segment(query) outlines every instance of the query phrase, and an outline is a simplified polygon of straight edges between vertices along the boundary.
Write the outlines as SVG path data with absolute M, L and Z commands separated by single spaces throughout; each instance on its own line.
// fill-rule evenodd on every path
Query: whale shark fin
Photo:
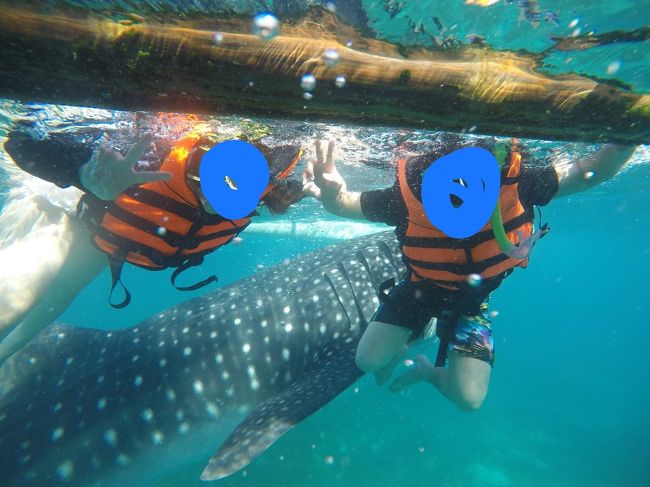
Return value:
M 357 342 L 352 335 L 342 334 L 339 340 L 327 349 L 323 350 L 321 358 L 311 371 L 304 374 L 301 378 L 279 393 L 260 404 L 241 422 L 210 459 L 201 476 L 201 480 L 217 480 L 228 476 L 244 468 L 294 426 L 324 406 L 355 382 L 362 374 L 353 361 Z

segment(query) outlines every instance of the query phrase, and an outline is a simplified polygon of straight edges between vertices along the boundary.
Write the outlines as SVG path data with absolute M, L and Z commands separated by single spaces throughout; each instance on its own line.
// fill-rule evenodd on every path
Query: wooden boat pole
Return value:
M 251 18 L 195 19 L 172 23 L 160 19 L 121 21 L 61 9 L 47 15 L 9 7 L 0 11 L 0 96 L 10 99 L 122 109 L 246 115 L 319 121 L 457 131 L 466 130 L 496 135 L 597 142 L 650 143 L 650 95 L 630 92 L 613 84 L 575 75 L 553 76 L 537 72 L 538 60 L 532 55 L 495 51 L 481 46 L 445 51 L 403 48 L 383 41 L 367 39 L 324 10 L 313 10 L 308 17 L 283 23 L 280 35 L 266 42 L 251 32 Z M 309 72 L 318 79 L 312 100 L 304 100 L 299 79 Z M 324 52 L 335 48 L 340 60 L 334 67 L 325 63 Z M 338 75 L 347 79 L 344 88 L 334 86 Z M 216 30 L 222 34 L 221 42 L 215 42 L 213 35 Z

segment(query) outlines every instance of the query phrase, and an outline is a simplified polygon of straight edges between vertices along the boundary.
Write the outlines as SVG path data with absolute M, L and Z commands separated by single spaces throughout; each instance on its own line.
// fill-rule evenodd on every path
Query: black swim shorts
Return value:
M 372 319 L 379 322 L 405 327 L 411 330 L 413 339 L 419 338 L 432 317 L 438 318 L 438 327 L 454 326 L 452 337 L 449 343 L 449 350 L 453 350 L 462 355 L 473 357 L 493 365 L 494 351 L 491 324 L 487 314 L 487 303 L 490 293 L 499 286 L 502 279 L 485 281 L 478 287 L 467 287 L 458 291 L 453 291 L 442 288 L 427 280 L 412 281 L 408 276 L 390 290 Z

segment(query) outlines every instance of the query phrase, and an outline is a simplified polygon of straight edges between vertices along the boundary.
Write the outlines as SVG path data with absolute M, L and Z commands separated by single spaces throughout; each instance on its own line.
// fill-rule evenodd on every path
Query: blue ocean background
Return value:
M 250 485 L 509 486 L 573 486 L 650 485 L 650 466 L 646 460 L 650 445 L 650 368 L 645 351 L 650 339 L 648 291 L 650 275 L 650 172 L 647 158 L 598 189 L 552 202 L 542 214 L 553 230 L 536 247 L 529 269 L 517 270 L 492 296 L 491 309 L 500 312 L 494 320 L 496 359 L 490 392 L 481 410 L 473 413 L 460 412 L 429 385 L 418 385 L 400 394 L 391 394 L 367 376 L 325 408 L 295 428 L 244 471 L 220 482 L 225 486 Z M 112 310 L 105 304 L 110 281 L 106 272 L 78 297 L 61 320 L 71 324 L 104 327 L 124 327 L 188 297 L 168 286 L 167 277 L 129 268 L 124 277 L 136 297 L 126 313 Z M 280 263 L 290 256 L 329 244 L 329 240 L 250 233 L 241 244 L 223 248 L 208 259 L 207 269 L 216 269 L 223 284 L 253 273 L 259 264 Z M 196 477 L 204 465 L 198 461 L 158 485 L 203 485 Z M 328 218 L 311 201 L 290 214 L 290 218 L 304 220 Z M 416 352 L 434 354 L 433 348 L 420 346 Z M 238 262 L 234 268 L 218 264 L 224 262 Z
M 220 486 L 424 486 L 650 486 L 650 363 L 647 356 L 650 336 L 650 150 L 642 146 L 631 163 L 611 181 L 587 192 L 555 200 L 542 211 L 552 230 L 536 247 L 528 269 L 516 271 L 493 295 L 490 308 L 500 313 L 494 320 L 496 358 L 490 391 L 481 410 L 471 413 L 459 411 L 429 385 L 418 385 L 400 394 L 391 394 L 366 376 L 326 407 L 293 429 L 246 469 L 220 482 Z M 560 12 L 560 28 L 544 22 L 537 30 L 517 21 L 517 6 L 501 3 L 492 9 L 469 8 L 461 2 L 405 2 L 401 13 L 390 19 L 382 2 L 364 0 L 363 4 L 373 25 L 389 40 L 418 43 L 422 41 L 407 29 L 407 16 L 425 19 L 433 29 L 431 17 L 437 15 L 449 29 L 454 25 L 460 39 L 471 33 L 483 34 L 499 49 L 527 49 L 537 53 L 548 47 L 550 35 L 568 35 L 576 28 L 567 26 L 575 18 L 584 31 L 630 30 L 650 23 L 650 6 L 646 0 L 579 2 L 539 0 L 542 8 Z M 148 272 L 128 267 L 123 278 L 135 298 L 127 310 L 115 311 L 106 304 L 111 279 L 106 271 L 76 298 L 60 320 L 71 325 L 113 329 L 130 326 L 161 310 L 200 294 L 176 292 L 169 284 L 169 272 Z M 208 257 L 203 268 L 188 271 L 187 280 L 215 272 L 221 286 L 253 274 L 261 266 L 267 267 L 339 240 L 318 237 L 246 231 L 240 245 L 228 245 Z M 557 53 L 547 58 L 544 69 L 554 73 L 573 72 L 618 79 L 638 91 L 650 91 L 650 41 L 571 53 Z M 380 169 L 349 160 L 340 162 L 351 190 L 382 187 L 392 183 L 391 167 Z M 314 201 L 304 201 L 286 216 L 273 219 L 266 213 L 262 221 L 328 222 L 343 221 L 324 213 Z M 160 479 L 156 486 L 199 486 L 204 459 Z M 434 355 L 436 350 L 422 346 L 410 352 Z M 620 72 L 607 74 L 611 62 L 620 62 Z M 572 155 L 585 153 L 574 145 Z

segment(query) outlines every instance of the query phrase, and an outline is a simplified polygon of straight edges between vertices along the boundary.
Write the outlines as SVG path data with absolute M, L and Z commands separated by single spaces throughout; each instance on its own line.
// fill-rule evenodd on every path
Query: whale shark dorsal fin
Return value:
M 317 364 L 310 371 L 303 374 L 300 380 L 295 382 L 279 393 L 260 404 L 241 422 L 219 448 L 209 461 L 201 476 L 201 480 L 217 480 L 228 476 L 244 468 L 294 426 L 328 403 L 357 380 L 362 374 L 353 361 L 358 338 L 351 334 L 342 334 L 339 338 L 323 351 Z

